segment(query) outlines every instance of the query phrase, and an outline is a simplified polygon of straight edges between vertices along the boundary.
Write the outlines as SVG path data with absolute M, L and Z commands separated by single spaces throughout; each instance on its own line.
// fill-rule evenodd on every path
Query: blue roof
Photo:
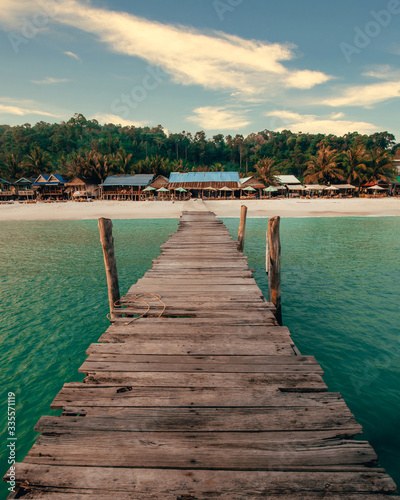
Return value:
M 188 173 L 171 173 L 169 181 L 171 183 L 200 183 L 223 182 L 234 182 L 239 183 L 239 172 L 190 172 Z
M 39 179 L 40 177 L 44 178 L 46 182 L 34 182 L 33 185 L 36 186 L 54 185 L 61 184 L 66 184 L 68 181 L 63 178 L 60 174 L 49 174 L 51 175 L 46 174 L 42 174 L 37 178 Z M 56 180 L 51 179 L 53 176 Z
M 54 177 L 59 180 L 60 183 L 66 184 L 68 181 L 63 178 L 60 174 L 53 174 Z
M 139 174 L 135 175 L 116 175 L 108 176 L 105 180 L 103 184 L 105 186 L 146 186 L 153 180 L 154 176 L 153 174 Z

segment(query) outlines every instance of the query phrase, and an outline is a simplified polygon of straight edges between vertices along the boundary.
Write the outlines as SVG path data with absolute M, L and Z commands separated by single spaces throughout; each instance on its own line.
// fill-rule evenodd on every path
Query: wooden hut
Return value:
M 164 176 L 160 175 L 149 185 L 153 188 L 156 189 L 162 188 L 160 187 L 168 188 L 169 183 L 169 179 Z
M 36 190 L 33 189 L 33 184 L 36 180 L 33 178 L 26 178 L 22 177 L 15 182 L 16 192 L 19 201 L 25 201 L 34 200 L 36 197 Z
M 143 189 L 147 187 L 151 183 L 154 178 L 154 174 L 138 174 L 136 175 L 116 175 L 108 176 L 101 186 L 102 192 L 102 199 L 107 200 L 140 200 Z
M 278 189 L 282 190 L 287 196 L 298 196 L 305 191 L 305 187 L 301 184 L 300 180 L 293 175 L 277 175 L 276 177 L 279 185 Z
M 13 200 L 16 196 L 16 192 L 15 188 L 14 183 L 13 181 L 0 178 L 0 200 L 3 201 L 9 201 Z
M 191 172 L 187 173 L 171 173 L 168 188 L 171 190 L 182 188 L 189 192 L 196 197 L 204 198 L 206 194 L 215 193 L 220 192 L 224 188 L 229 189 L 232 194 L 236 191 L 240 190 L 241 186 L 238 172 Z
M 261 199 L 263 192 L 264 187 L 265 189 L 265 184 L 254 176 L 242 178 L 240 180 L 241 187 L 240 196 L 245 198 L 254 197 L 258 195 Z
M 93 182 L 83 177 L 75 177 L 66 184 L 66 192 L 69 198 L 73 200 L 89 199 L 96 198 L 100 197 L 100 187 Z
M 37 192 L 37 198 L 40 200 L 52 200 L 59 201 L 63 200 L 67 198 L 66 189 L 67 180 L 66 180 L 59 174 L 41 174 L 35 181 L 32 186 Z

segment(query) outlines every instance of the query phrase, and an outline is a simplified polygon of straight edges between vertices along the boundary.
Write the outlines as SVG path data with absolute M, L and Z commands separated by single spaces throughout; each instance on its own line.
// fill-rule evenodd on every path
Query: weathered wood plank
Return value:
M 91 489 L 98 494 L 112 489 L 115 493 L 134 492 L 136 497 L 142 500 L 153 499 L 175 499 L 180 495 L 192 495 L 200 500 L 204 498 L 208 500 L 213 497 L 236 500 L 247 498 L 270 498 L 270 495 L 287 495 L 296 491 L 301 498 L 310 493 L 335 494 L 345 498 L 344 494 L 364 493 L 389 495 L 396 492 L 395 485 L 389 476 L 374 471 L 354 472 L 312 472 L 304 473 L 271 471 L 267 472 L 247 471 L 207 471 L 191 469 L 185 470 L 133 469 L 104 467 L 94 468 L 47 466 L 32 464 L 17 464 L 17 474 L 21 479 L 22 485 L 28 488 L 37 487 L 81 489 L 83 493 Z
M 235 433 L 154 433 L 148 432 L 145 437 L 140 433 L 133 432 L 125 433 L 114 432 L 110 433 L 93 432 L 86 434 L 40 435 L 25 459 L 26 463 L 92 466 L 119 466 L 122 462 L 125 467 L 163 467 L 167 464 L 173 468 L 198 468 L 236 470 L 290 470 L 298 466 L 312 468 L 316 466 L 361 465 L 372 466 L 376 464 L 376 455 L 368 442 L 348 440 L 335 437 L 335 431 L 301 432 Z
M 124 343 L 118 342 L 118 337 L 105 333 L 102 337 L 102 341 L 110 343 L 104 344 L 93 344 L 87 349 L 86 354 L 100 353 L 117 354 L 165 354 L 178 355 L 182 354 L 205 355 L 231 355 L 235 354 L 242 355 L 294 355 L 293 344 L 289 339 L 287 343 L 270 342 L 259 336 L 252 337 L 244 335 L 238 336 L 238 338 L 223 334 L 215 335 L 199 335 L 194 338 L 190 335 L 177 333 L 171 334 L 132 334 Z
M 120 385 L 132 385 L 146 387 L 201 387 L 205 388 L 212 387 L 227 388 L 232 387 L 239 388 L 244 392 L 251 388 L 262 388 L 265 393 L 283 391 L 299 392 L 326 391 L 327 387 L 320 374 L 298 373 L 208 373 L 184 372 L 147 372 L 121 371 L 117 369 L 101 370 L 99 365 L 94 371 L 87 371 L 86 383 L 104 383 L 108 381 Z
M 228 408 L 221 407 L 215 408 L 118 408 L 111 413 L 107 412 L 102 415 L 101 410 L 98 416 L 93 416 L 93 409 L 84 417 L 62 417 L 46 416 L 42 417 L 36 426 L 34 431 L 46 433 L 70 432 L 106 431 L 113 432 L 122 431 L 126 432 L 135 431 L 145 432 L 150 431 L 154 432 L 171 431 L 185 432 L 190 431 L 225 432 L 228 428 L 231 432 L 262 431 L 335 430 L 341 435 L 349 436 L 361 433 L 362 429 L 342 400 L 341 404 L 337 404 L 328 408 L 280 407 L 271 408 L 263 407 L 242 408 L 244 407 Z
M 97 407 L 108 407 L 112 408 L 119 407 L 168 407 L 172 406 L 179 407 L 252 407 L 272 405 L 280 407 L 286 404 L 284 400 L 275 398 L 272 402 L 270 395 L 263 390 L 249 389 L 244 395 L 242 390 L 231 388 L 226 390 L 214 388 L 156 388 L 136 387 L 124 398 L 117 391 L 128 391 L 133 386 L 121 385 L 112 389 L 115 395 L 110 395 L 107 386 L 101 391 L 61 390 L 51 405 L 51 409 L 67 409 L 73 407 L 85 408 L 90 406 Z M 107 383 L 108 379 L 103 382 Z

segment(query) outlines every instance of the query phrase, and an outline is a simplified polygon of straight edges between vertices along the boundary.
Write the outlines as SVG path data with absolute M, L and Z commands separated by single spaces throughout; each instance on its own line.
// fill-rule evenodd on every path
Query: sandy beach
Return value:
M 210 210 L 220 217 L 240 217 L 240 205 L 245 204 L 248 208 L 248 217 L 269 217 L 277 215 L 284 217 L 304 217 L 379 216 L 400 216 L 400 198 L 308 199 L 292 199 L 260 200 L 227 200 L 205 201 L 199 200 L 181 201 L 145 201 L 141 202 L 119 201 L 107 201 L 50 203 L 23 204 L 16 202 L 12 204 L 0 204 L 0 221 L 32 221 L 55 220 L 84 220 L 105 217 L 113 219 L 179 218 L 182 211 L 196 210 L 197 211 Z

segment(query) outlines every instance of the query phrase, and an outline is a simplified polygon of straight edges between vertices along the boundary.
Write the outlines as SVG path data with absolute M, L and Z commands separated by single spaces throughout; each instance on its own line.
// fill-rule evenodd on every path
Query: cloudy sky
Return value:
M 75 112 L 102 122 L 155 126 L 159 124 L 172 132 L 204 130 L 209 136 L 218 132 L 244 135 L 264 129 L 343 134 L 350 131 L 369 133 L 388 130 L 400 138 L 400 0 L 279 0 L 29 0 L 0 0 L 0 53 L 2 70 L 0 76 L 0 123 L 17 124 L 68 120 Z

